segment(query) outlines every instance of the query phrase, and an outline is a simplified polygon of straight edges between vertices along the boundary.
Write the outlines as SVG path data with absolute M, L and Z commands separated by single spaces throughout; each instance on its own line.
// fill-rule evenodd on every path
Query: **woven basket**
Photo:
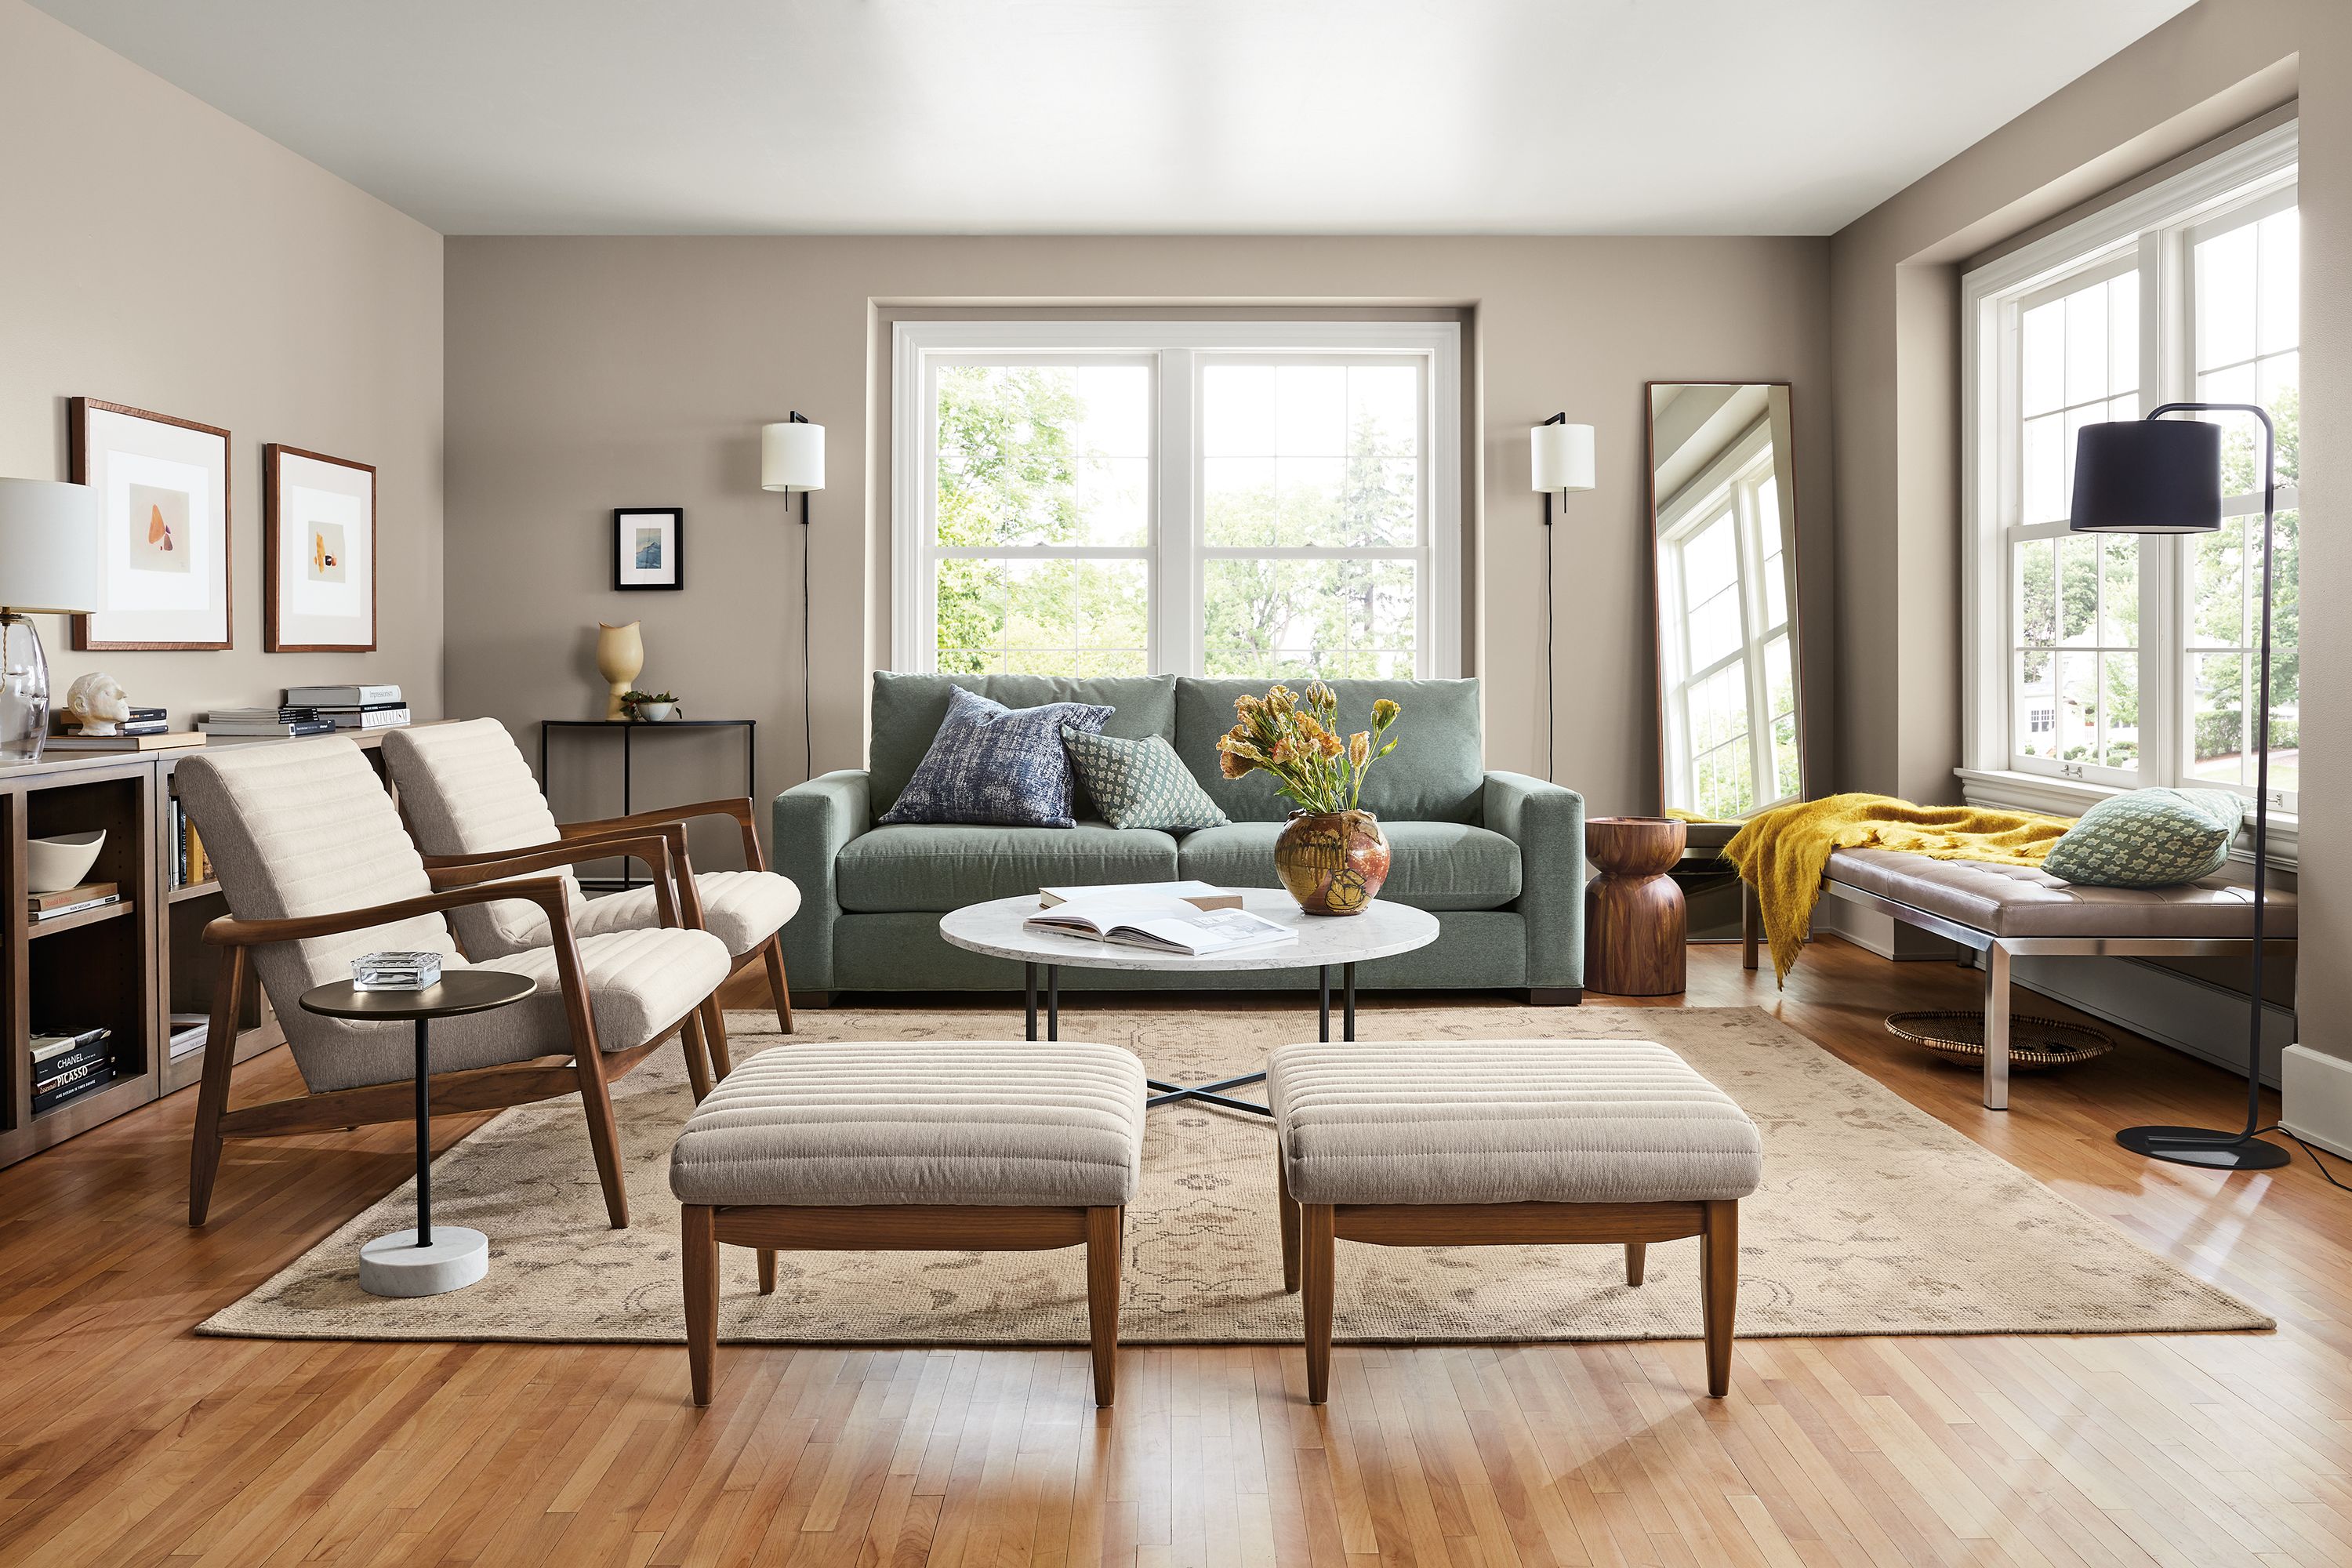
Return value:
M 2045 1017 L 2012 1015 L 2011 1019 L 2009 1061 L 2013 1071 L 2032 1071 L 2072 1066 L 2103 1056 L 2114 1048 L 2114 1040 L 2096 1028 Z M 1981 1067 L 1984 1056 L 1984 1014 L 1980 1011 L 1914 1011 L 1888 1016 L 1885 1024 L 1890 1034 L 1922 1046 L 1945 1059 L 1972 1068 Z

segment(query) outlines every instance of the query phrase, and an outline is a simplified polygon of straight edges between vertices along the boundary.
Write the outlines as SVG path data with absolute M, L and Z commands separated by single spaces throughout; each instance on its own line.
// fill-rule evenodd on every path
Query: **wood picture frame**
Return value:
M 683 508 L 622 508 L 613 510 L 613 590 L 617 591 L 676 591 L 685 587 L 683 563 Z
M 100 609 L 72 616 L 72 646 L 76 651 L 159 650 L 226 650 L 234 647 L 230 431 L 131 406 L 79 396 L 68 399 L 69 478 L 99 491 L 101 521 Z M 148 510 L 144 522 L 132 514 L 142 504 Z
M 377 561 L 376 471 L 373 466 L 273 442 L 264 446 L 265 652 L 373 652 L 377 647 Z

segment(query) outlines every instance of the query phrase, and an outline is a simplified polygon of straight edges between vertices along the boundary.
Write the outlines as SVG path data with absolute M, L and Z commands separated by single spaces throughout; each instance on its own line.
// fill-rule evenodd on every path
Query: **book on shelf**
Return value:
M 110 1040 L 101 1039 L 85 1045 L 72 1046 L 68 1041 L 59 1041 L 59 1047 L 45 1057 L 37 1048 L 34 1054 L 34 1085 L 37 1091 L 56 1088 L 74 1078 L 88 1076 L 88 1068 L 112 1062 L 113 1049 Z
M 46 738 L 45 752 L 150 752 L 204 744 L 204 735 L 196 731 L 137 732 L 103 736 L 87 736 L 72 732 Z
M 114 882 L 89 884 L 59 893 L 29 895 L 29 920 L 36 924 L 90 910 L 121 903 L 125 900 Z
M 1152 892 L 1112 892 L 1075 897 L 1027 918 L 1024 927 L 1087 940 L 1148 949 L 1165 953 L 1202 956 L 1297 941 L 1297 931 L 1240 908 L 1203 910 L 1180 897 Z
M 117 1076 L 112 1030 L 99 1026 L 74 1034 L 36 1035 L 31 1041 L 33 1110 L 37 1114 L 108 1085 Z
M 209 714 L 198 727 L 203 735 L 247 738 L 293 738 L 335 733 L 336 724 L 325 719 L 301 720 L 285 720 L 270 717 L 247 719 Z
M 1188 879 L 1172 881 L 1056 887 L 1044 887 L 1039 889 L 1040 909 L 1050 909 L 1078 898 L 1133 898 L 1171 897 L 1179 899 L 1201 910 L 1244 908 L 1244 895 L 1236 890 L 1220 889 L 1204 881 Z
M 174 1059 L 202 1049 L 208 1039 L 210 1020 L 207 1015 L 199 1013 L 173 1013 L 170 1017 L 170 1028 L 167 1043 L 168 1057 Z
M 337 731 L 362 731 L 409 725 L 412 721 L 410 710 L 404 704 L 361 708 L 322 708 L 318 710 L 320 719 L 329 722 Z
M 169 859 L 168 871 L 170 884 L 174 889 L 212 879 L 209 859 L 201 837 L 178 797 L 172 796 L 166 807 L 166 827 Z
M 282 700 L 286 706 L 320 708 L 353 707 L 401 703 L 404 696 L 398 684 L 365 684 L 362 685 L 314 685 L 284 689 Z
M 116 1075 L 113 1064 L 109 1060 L 89 1074 L 45 1090 L 37 1089 L 32 1098 L 31 1107 L 34 1114 L 39 1115 L 104 1089 L 114 1081 Z
M 65 736 L 81 739 L 101 739 L 112 735 L 149 734 L 165 732 L 169 728 L 167 719 L 158 717 L 152 719 L 134 719 L 116 722 L 111 729 L 104 732 L 95 731 L 77 724 L 68 724 L 61 732 Z

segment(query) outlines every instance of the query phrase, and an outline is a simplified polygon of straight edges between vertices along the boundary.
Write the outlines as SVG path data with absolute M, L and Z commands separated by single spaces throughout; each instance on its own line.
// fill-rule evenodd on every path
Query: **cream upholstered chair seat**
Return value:
M 424 897 L 436 890 L 383 785 L 357 747 L 345 740 L 321 740 L 295 744 L 243 747 L 190 755 L 175 772 L 183 802 L 201 831 L 233 913 L 243 920 L 272 920 L 322 914 Z M 331 1020 L 303 1011 L 299 997 L 313 985 L 351 978 L 351 960 L 375 950 L 436 950 L 449 967 L 466 964 L 441 913 L 256 950 L 253 963 L 284 1029 L 306 1086 L 315 1093 L 407 1080 L 415 1069 L 408 1026 Z M 728 956 L 719 938 L 697 930 L 655 929 L 590 935 L 576 941 L 599 1049 L 608 1054 L 635 1050 L 678 1024 L 714 991 L 728 973 Z M 530 975 L 539 987 L 532 996 L 509 1008 L 437 1022 L 430 1032 L 431 1060 L 436 1074 L 573 1053 L 554 951 L 544 947 L 486 959 L 479 966 Z
M 385 736 L 383 752 L 416 842 L 428 857 L 465 856 L 556 843 L 564 837 L 519 748 L 499 720 L 486 719 L 393 731 Z M 790 880 L 769 871 L 697 871 L 693 879 L 706 929 L 724 944 L 731 959 L 740 961 L 765 944 L 799 909 L 800 892 Z M 505 902 L 453 911 L 453 922 L 467 954 L 488 960 L 545 945 L 548 936 L 544 916 L 530 904 Z M 573 930 L 585 936 L 655 925 L 658 918 L 656 891 L 648 887 L 597 899 L 576 898 Z

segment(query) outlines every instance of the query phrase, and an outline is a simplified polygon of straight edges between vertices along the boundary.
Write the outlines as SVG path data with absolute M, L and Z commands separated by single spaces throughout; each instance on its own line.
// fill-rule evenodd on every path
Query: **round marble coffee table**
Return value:
M 954 946 L 1024 963 L 1027 1038 L 1039 1038 L 1038 971 L 1045 970 L 1045 1039 L 1058 1039 L 1058 970 L 1065 966 L 1133 972 L 1227 973 L 1313 969 L 1318 972 L 1319 1039 L 1330 1041 L 1333 969 L 1342 973 L 1342 1040 L 1355 1038 L 1355 967 L 1358 963 L 1412 951 L 1433 942 L 1440 929 L 1434 915 L 1401 904 L 1377 901 L 1359 915 L 1308 916 L 1281 889 L 1240 889 L 1246 910 L 1298 931 L 1297 940 L 1198 957 L 1104 942 L 1029 928 L 1024 922 L 1041 909 L 1035 894 L 1023 895 L 965 907 L 940 918 L 941 937 Z M 1265 1080 L 1263 1071 L 1189 1086 L 1150 1079 L 1151 1106 L 1192 1100 L 1261 1115 L 1271 1115 L 1267 1107 L 1222 1092 Z

